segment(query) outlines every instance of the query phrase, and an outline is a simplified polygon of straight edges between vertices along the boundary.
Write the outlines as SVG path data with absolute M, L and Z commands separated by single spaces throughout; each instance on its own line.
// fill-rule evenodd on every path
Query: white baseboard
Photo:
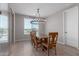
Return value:
M 77 49 L 79 50 L 79 46 Z
M 56 42 L 63 45 L 65 45 L 65 43 L 61 42 Z M 74 48 L 79 50 L 79 47 L 73 47 Z M 68 45 L 66 45 L 71 47 L 73 46 Z
M 20 40 L 16 40 L 16 42 L 21 41 L 29 41 L 31 40 L 22 39 L 18 39 Z
M 63 42 L 59 42 L 59 40 L 57 43 L 64 45 L 64 43 Z

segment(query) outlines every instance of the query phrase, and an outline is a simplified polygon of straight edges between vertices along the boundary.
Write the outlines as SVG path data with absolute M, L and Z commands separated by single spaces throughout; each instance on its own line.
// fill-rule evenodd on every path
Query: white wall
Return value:
M 23 33 L 23 16 L 19 15 L 15 15 L 15 40 L 21 40 L 24 34 Z
M 0 11 L 8 11 L 8 3 L 0 3 Z
M 42 36 L 40 35 L 45 34 L 45 28 L 46 22 L 40 22 L 39 25 L 39 36 Z M 42 18 L 42 20 L 43 20 L 43 19 Z
M 78 49 L 79 47 L 79 29 L 78 31 Z M 79 15 L 78 17 L 78 30 L 79 28 Z M 78 5 L 78 16 L 79 14 L 79 3 Z
M 59 42 L 63 42 L 63 38 L 62 40 L 63 34 L 63 14 L 64 13 L 60 12 L 58 13 L 57 13 L 47 18 L 46 31 L 47 35 L 49 32 L 58 32 L 58 40 Z
M 8 3 L 0 3 L 0 11 L 1 11 L 3 15 L 7 15 L 8 13 Z
M 63 11 L 66 11 L 64 10 L 59 12 L 58 12 L 54 14 L 47 18 L 46 31 L 47 35 L 49 32 L 57 31 L 59 34 L 58 38 L 59 37 L 58 41 L 59 43 L 63 43 L 63 45 L 65 41 L 63 37 L 64 37 L 63 34 L 63 24 L 64 26 L 63 21 Z M 78 47 L 79 47 L 79 29 L 78 31 L 79 27 L 79 21 L 78 22 L 78 23 L 76 27 L 77 27 L 77 30 L 78 34 L 76 34 L 76 35 L 78 39 L 77 38 L 78 43 Z M 78 6 L 78 12 L 79 10 L 79 4 L 73 6 L 72 7 L 77 6 Z M 79 16 L 78 15 L 78 20 L 79 20 Z M 69 9 L 69 8 L 68 7 L 68 9 Z M 79 15 L 79 12 L 78 13 Z M 74 21 L 75 21 L 75 20 L 74 19 Z M 74 40 L 74 42 L 75 42 L 75 41 Z M 71 7 L 70 7 L 70 8 L 71 8 Z

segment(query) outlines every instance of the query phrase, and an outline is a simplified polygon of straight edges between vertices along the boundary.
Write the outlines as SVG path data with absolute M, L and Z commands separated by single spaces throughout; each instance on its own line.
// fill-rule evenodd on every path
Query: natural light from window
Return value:
M 24 34 L 30 34 L 31 31 L 36 31 L 36 35 L 38 36 L 39 32 L 39 24 L 40 23 L 36 22 L 31 23 L 31 22 L 33 19 L 28 18 L 24 18 Z
M 32 31 L 31 22 L 33 19 L 24 18 L 24 34 L 30 34 L 30 31 Z
M 0 43 L 7 42 L 8 42 L 8 17 L 3 15 L 0 15 Z

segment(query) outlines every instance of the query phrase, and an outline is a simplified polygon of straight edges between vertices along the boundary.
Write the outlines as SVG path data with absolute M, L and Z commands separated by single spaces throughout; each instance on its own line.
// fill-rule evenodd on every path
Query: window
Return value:
M 36 35 L 39 36 L 39 22 L 33 22 L 32 25 L 32 30 L 36 31 Z
M 30 34 L 30 31 L 32 31 L 32 28 L 31 23 L 32 19 L 26 18 L 24 18 L 24 34 Z
M 24 18 L 24 34 L 30 34 L 30 33 L 33 29 L 33 31 L 37 31 L 36 32 L 37 37 L 39 34 L 39 24 L 40 23 L 36 22 L 31 23 L 31 21 L 34 19 Z
M 8 40 L 8 17 L 3 15 L 0 15 L 0 43 L 7 42 Z

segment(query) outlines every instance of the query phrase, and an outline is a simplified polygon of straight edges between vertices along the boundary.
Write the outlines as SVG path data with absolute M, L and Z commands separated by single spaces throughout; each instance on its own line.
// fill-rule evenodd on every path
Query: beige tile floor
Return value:
M 3 47 L 1 52 L 0 50 L 0 55 L 5 56 L 5 55 L 14 56 L 47 56 L 47 52 L 43 52 L 40 48 L 37 50 L 33 47 L 30 41 L 23 41 L 19 42 L 16 42 L 15 45 L 11 45 L 11 47 L 10 48 L 6 47 Z M 57 44 L 57 56 L 78 56 L 79 54 L 79 50 L 75 48 L 72 47 L 59 44 Z M 50 56 L 55 56 L 54 51 L 52 48 L 50 51 Z M 5 45 L 4 44 L 4 46 L 5 46 Z

